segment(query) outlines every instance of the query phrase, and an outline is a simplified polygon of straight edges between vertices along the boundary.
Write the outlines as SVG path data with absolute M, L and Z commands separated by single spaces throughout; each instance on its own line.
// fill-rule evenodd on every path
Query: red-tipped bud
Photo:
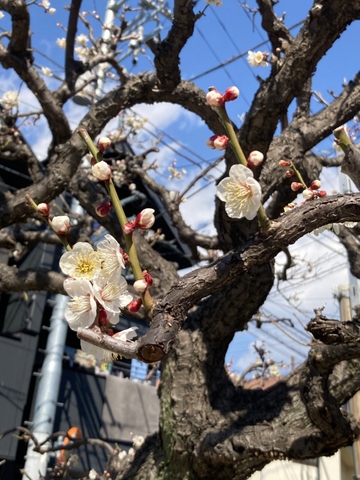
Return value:
M 148 270 L 144 270 L 143 273 L 144 279 L 146 282 L 148 287 L 151 287 L 153 283 L 153 277 L 146 271 Z
M 129 312 L 134 313 L 138 312 L 141 307 L 142 303 L 142 299 L 141 298 L 137 298 L 139 299 L 134 300 L 131 302 L 129 304 L 127 308 L 128 308 Z
M 308 189 L 304 189 L 304 191 L 302 193 L 303 197 L 307 200 L 311 200 L 314 196 L 314 192 L 311 189 L 307 188 Z
M 222 150 L 226 149 L 228 145 L 229 141 L 228 137 L 225 135 L 220 136 L 218 135 L 214 135 L 210 137 L 206 143 L 207 146 L 213 149 Z
M 98 147 L 101 152 L 103 152 L 111 147 L 111 140 L 107 137 L 100 137 L 98 140 Z
M 106 181 L 110 179 L 112 174 L 111 168 L 109 164 L 108 165 L 105 161 L 101 161 L 94 164 L 91 169 L 92 169 L 92 175 L 101 181 Z
M 110 323 L 108 319 L 106 311 L 102 309 L 102 310 L 99 311 L 98 316 L 98 322 L 99 326 L 106 326 L 110 324 Z
M 120 252 L 123 258 L 124 262 L 125 263 L 129 261 L 129 257 L 127 253 L 121 248 L 120 247 Z
M 109 200 L 108 200 L 101 203 L 95 208 L 96 214 L 100 217 L 104 217 L 108 215 L 110 211 L 112 206 L 112 202 Z
M 92 156 L 90 160 L 90 162 L 91 166 L 95 165 L 97 163 L 95 158 Z
M 279 164 L 282 167 L 286 167 L 291 166 L 291 162 L 285 160 L 281 160 L 280 159 Z
M 209 91 L 206 96 L 207 103 L 211 106 L 213 107 L 217 107 L 223 105 L 224 102 L 223 95 L 219 92 L 213 87 L 210 87 Z
M 129 235 L 133 233 L 136 227 L 136 222 L 137 221 L 133 220 L 127 223 L 126 223 L 122 229 L 125 234 Z
M 136 227 L 145 230 L 149 229 L 153 226 L 155 222 L 155 218 L 154 214 L 155 210 L 151 208 L 146 208 L 140 212 L 137 216 L 135 221 Z
M 292 170 L 287 170 L 285 173 L 285 177 L 288 178 L 290 178 L 295 175 L 295 172 Z
M 327 192 L 324 190 L 318 190 L 316 193 L 317 196 L 321 198 L 327 196 Z
M 321 183 L 320 180 L 315 180 L 311 182 L 310 188 L 313 190 L 317 190 L 321 187 Z
M 291 190 L 295 192 L 298 191 L 303 188 L 303 185 L 301 183 L 297 182 L 292 182 L 291 185 Z
M 48 204 L 44 203 L 39 203 L 37 207 L 37 210 L 39 214 L 45 217 L 48 217 L 50 212 L 50 208 Z
M 251 151 L 247 159 L 248 164 L 251 166 L 255 166 L 255 167 L 259 165 L 263 162 L 264 156 L 261 152 L 257 151 Z
M 235 86 L 232 86 L 227 89 L 226 90 L 223 96 L 223 101 L 225 102 L 232 101 L 238 98 L 238 97 L 240 93 L 239 89 Z
M 70 229 L 70 220 L 68 216 L 56 216 L 52 219 L 51 223 L 53 230 L 59 235 L 67 235 Z

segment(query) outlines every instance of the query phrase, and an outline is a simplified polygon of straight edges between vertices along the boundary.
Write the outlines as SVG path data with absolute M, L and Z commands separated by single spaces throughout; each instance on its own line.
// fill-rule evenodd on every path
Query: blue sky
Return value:
M 194 79 L 195 83 L 206 91 L 212 85 L 223 92 L 229 85 L 236 85 L 240 90 L 241 94 L 238 100 L 229 104 L 229 114 L 238 126 L 247 110 L 258 87 L 257 74 L 264 78 L 271 72 L 269 68 L 251 68 L 246 60 L 248 50 L 270 50 L 266 35 L 260 27 L 260 15 L 247 12 L 237 0 L 224 0 L 223 7 L 208 7 L 203 17 L 197 22 L 194 34 L 180 55 L 183 79 Z M 295 322 L 298 330 L 302 330 L 301 324 L 296 320 L 296 315 L 304 321 L 311 316 L 311 308 L 325 305 L 328 316 L 338 314 L 337 302 L 333 297 L 332 285 L 348 282 L 343 250 L 331 233 L 326 233 L 318 239 L 310 235 L 292 248 L 299 265 L 293 271 L 294 278 L 282 286 L 283 295 L 291 298 L 291 307 L 275 289 L 262 311 L 272 316 L 287 316 Z M 153 136 L 146 132 L 139 134 L 138 139 L 141 144 L 162 135 L 163 141 L 161 152 L 153 157 L 160 165 L 161 178 L 170 188 L 182 191 L 193 176 L 198 175 L 203 168 L 218 156 L 204 145 L 211 133 L 202 121 L 180 107 L 164 104 L 148 106 L 138 106 L 133 109 L 149 120 L 146 126 Z M 339 94 L 344 77 L 349 81 L 358 70 L 357 57 L 354 52 L 359 42 L 359 27 L 356 23 L 351 25 L 326 56 L 321 60 L 313 79 L 313 89 L 321 93 L 327 101 L 332 101 L 328 89 Z M 62 77 L 63 50 L 56 45 L 56 39 L 66 36 L 59 23 L 66 26 L 68 13 L 63 7 L 69 2 L 61 0 L 54 0 L 51 5 L 58 11 L 53 15 L 45 14 L 42 8 L 34 4 L 29 8 L 32 15 L 32 46 L 35 50 L 35 62 L 41 67 L 50 67 L 54 74 Z M 301 362 L 306 348 L 295 343 L 273 327 L 265 327 L 264 332 L 250 326 L 248 333 L 237 335 L 228 352 L 228 359 L 234 359 L 234 368 L 240 369 L 254 359 L 251 343 L 258 339 L 266 338 L 273 356 L 288 363 L 292 354 Z M 220 165 L 207 179 L 197 184 L 189 193 L 188 201 L 181 206 L 187 222 L 206 233 L 213 234 L 212 221 L 215 189 L 214 180 L 222 174 L 224 168 Z M 285 23 L 289 28 L 305 19 L 313 1 L 282 0 L 274 7 L 279 16 L 286 12 Z M 7 90 L 20 88 L 21 111 L 36 110 L 36 99 L 22 86 L 10 71 L 0 70 L 0 97 Z M 44 158 L 49 141 L 45 122 L 39 121 L 41 129 L 25 124 L 22 131 L 40 158 Z M 147 49 L 145 54 L 139 56 L 138 64 L 133 66 L 129 57 L 124 63 L 131 74 L 152 69 L 152 54 Z M 70 102 L 65 106 L 74 127 L 86 111 L 86 107 L 80 107 Z M 187 174 L 180 180 L 169 181 L 167 171 L 174 159 L 178 168 L 186 168 Z M 323 180 L 330 191 L 338 189 L 337 170 L 332 169 L 325 174 Z M 106 0 L 84 0 L 82 10 L 97 8 L 101 17 L 104 13 Z M 332 138 L 320 144 L 319 150 L 332 152 Z M 207 74 L 205 72 L 236 56 L 240 58 Z M 169 21 L 160 16 L 163 27 L 161 34 L 162 39 L 169 28 Z M 51 88 L 56 88 L 59 83 L 55 78 L 45 78 Z M 202 11 L 206 5 L 204 1 L 199 0 L 194 11 Z M 0 28 L 8 28 L 8 19 L 6 15 L 0 22 Z M 313 100 L 311 111 L 315 112 L 323 106 Z M 151 32 L 154 27 L 154 23 L 145 25 L 145 34 Z M 248 0 L 249 8 L 256 9 L 255 0 Z M 300 339 L 305 341 L 304 333 L 294 333 Z M 82 25 L 77 33 L 88 33 Z M 316 260 L 321 260 L 317 267 L 312 266 Z M 105 88 L 112 88 L 112 84 L 108 82 Z M 281 255 L 278 260 L 279 267 L 282 260 Z M 296 34 L 298 27 L 291 31 Z

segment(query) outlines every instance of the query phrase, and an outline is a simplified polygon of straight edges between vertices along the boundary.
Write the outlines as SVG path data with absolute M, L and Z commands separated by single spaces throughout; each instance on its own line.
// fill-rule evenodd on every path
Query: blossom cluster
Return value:
M 224 94 L 215 89 L 215 87 L 210 87 L 208 92 L 206 96 L 207 103 L 212 107 L 218 107 L 224 105 L 224 103 L 235 100 L 237 99 L 240 93 L 239 90 L 236 86 L 232 86 L 227 88 Z
M 80 328 L 88 328 L 96 325 L 103 332 L 113 336 L 123 335 L 123 340 L 127 340 L 135 336 L 134 330 L 114 334 L 112 328 L 118 321 L 121 310 L 127 306 L 132 300 L 132 296 L 128 293 L 126 279 L 120 274 L 125 266 L 123 252 L 115 238 L 107 233 L 104 240 L 99 243 L 96 250 L 87 242 L 77 242 L 71 251 L 64 253 L 60 259 L 60 267 L 63 273 L 69 276 L 64 282 L 64 288 L 71 300 L 67 305 L 65 312 L 65 317 L 71 329 L 76 331 Z M 82 348 L 86 352 L 102 358 L 104 351 L 98 347 L 82 342 Z

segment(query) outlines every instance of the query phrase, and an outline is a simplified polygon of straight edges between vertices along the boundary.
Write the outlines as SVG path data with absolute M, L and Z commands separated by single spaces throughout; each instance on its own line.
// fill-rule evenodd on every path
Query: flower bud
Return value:
M 50 208 L 48 204 L 44 203 L 39 203 L 37 207 L 37 210 L 39 214 L 45 217 L 48 217 L 50 212 Z
M 214 149 L 215 149 L 214 142 L 214 141 L 217 137 L 217 135 L 214 135 L 210 137 L 206 142 L 206 144 L 209 148 Z
M 56 216 L 52 219 L 51 223 L 53 230 L 59 235 L 67 235 L 70 229 L 70 220 L 68 216 Z
M 100 161 L 93 165 L 91 170 L 94 177 L 101 181 L 106 181 L 110 179 L 111 177 L 112 172 L 111 171 L 111 167 L 104 161 Z
M 313 190 L 317 190 L 321 187 L 321 183 L 320 180 L 315 180 L 311 182 L 310 188 Z
M 131 221 L 126 223 L 122 229 L 124 233 L 125 234 L 129 235 L 133 233 L 136 227 L 136 223 L 135 220 L 133 220 Z
M 227 88 L 223 96 L 223 101 L 225 102 L 232 101 L 238 98 L 238 97 L 240 93 L 239 89 L 235 86 L 230 86 L 232 87 Z
M 135 221 L 136 227 L 145 230 L 149 229 L 153 226 L 155 222 L 154 209 L 150 208 L 145 208 L 143 211 L 138 214 Z
M 287 170 L 285 173 L 285 178 L 290 178 L 295 175 L 295 174 L 294 170 Z
M 213 147 L 210 147 L 219 150 L 223 150 L 227 148 L 229 142 L 229 138 L 225 135 L 219 136 L 220 135 L 217 135 L 210 137 L 209 141 L 208 139 L 209 145 L 212 139 L 212 143 Z
M 302 193 L 303 197 L 307 200 L 309 200 L 313 198 L 314 196 L 314 192 L 310 189 L 309 188 L 305 189 Z
M 100 217 L 104 217 L 108 215 L 110 211 L 112 206 L 112 202 L 109 200 L 108 200 L 101 203 L 95 208 L 96 214 Z
M 257 151 L 251 151 L 249 155 L 247 161 L 250 166 L 255 166 L 255 167 L 259 165 L 263 162 L 264 156 L 261 152 Z
M 303 185 L 301 183 L 297 182 L 292 182 L 291 185 L 291 190 L 295 192 L 303 188 Z
M 134 288 L 137 293 L 143 293 L 147 290 L 148 286 L 148 285 L 145 279 L 138 279 L 140 280 L 136 280 L 133 285 Z
M 207 93 L 206 98 L 208 104 L 213 107 L 217 107 L 223 105 L 224 102 L 223 95 L 219 92 L 213 87 L 210 87 L 210 91 Z
M 100 137 L 98 140 L 98 147 L 101 152 L 103 152 L 108 149 L 110 148 L 112 142 L 111 141 L 108 137 Z
M 291 162 L 285 160 L 281 160 L 280 159 L 279 164 L 282 167 L 286 167 L 291 166 Z
M 131 301 L 127 307 L 128 309 L 131 313 L 135 313 L 138 312 L 141 307 L 142 303 L 142 299 L 140 298 L 137 299 L 132 301 Z
M 144 279 L 146 282 L 148 287 L 151 287 L 153 283 L 153 277 L 146 271 L 148 270 L 144 270 L 143 273 Z
M 321 198 L 327 196 L 327 192 L 324 190 L 318 190 L 316 193 L 317 196 Z

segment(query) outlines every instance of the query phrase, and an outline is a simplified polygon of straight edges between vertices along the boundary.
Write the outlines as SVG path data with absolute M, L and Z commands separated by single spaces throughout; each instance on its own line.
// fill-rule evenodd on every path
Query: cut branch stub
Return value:
M 155 312 L 149 331 L 139 339 L 137 353 L 140 360 L 147 363 L 153 363 L 161 360 L 171 349 L 178 332 L 184 320 L 184 315 L 182 314 L 177 315 L 176 317 L 166 312 L 154 310 Z

